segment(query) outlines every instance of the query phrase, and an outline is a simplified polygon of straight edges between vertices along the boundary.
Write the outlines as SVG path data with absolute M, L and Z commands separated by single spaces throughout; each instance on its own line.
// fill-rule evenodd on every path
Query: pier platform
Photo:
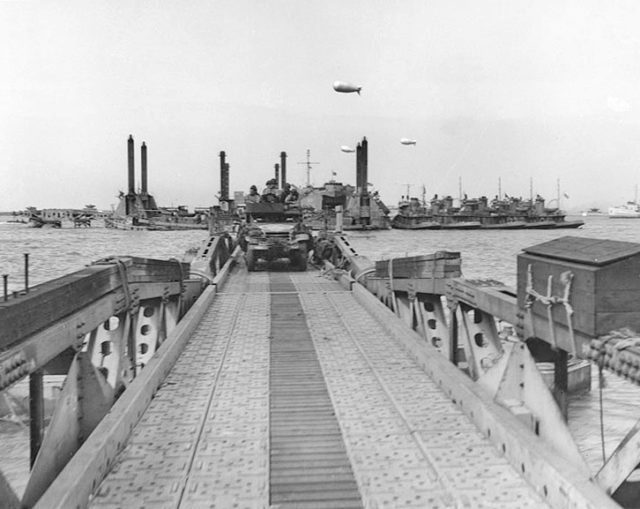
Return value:
M 93 490 L 89 506 L 95 508 L 361 508 L 546 507 L 545 500 L 464 413 L 404 348 L 398 333 L 384 324 L 391 316 L 361 305 L 349 290 L 318 272 L 247 272 L 241 263 L 218 291 L 172 369 L 159 388 L 103 482 Z

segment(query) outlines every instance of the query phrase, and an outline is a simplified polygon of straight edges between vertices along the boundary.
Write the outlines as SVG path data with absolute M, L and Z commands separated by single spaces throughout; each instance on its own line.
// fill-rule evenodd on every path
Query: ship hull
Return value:
M 391 222 L 391 227 L 395 229 L 420 230 L 435 229 L 439 229 L 443 226 L 437 222 L 425 217 L 424 218 L 418 217 L 396 215 Z
M 463 222 L 454 222 L 440 225 L 442 229 L 451 230 L 470 230 L 481 229 L 483 225 L 479 222 L 473 221 L 467 221 Z

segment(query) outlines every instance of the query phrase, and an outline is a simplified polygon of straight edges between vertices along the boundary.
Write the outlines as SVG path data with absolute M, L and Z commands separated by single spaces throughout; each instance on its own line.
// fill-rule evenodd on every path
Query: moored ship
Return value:
M 335 228 L 337 214 L 336 207 L 341 205 L 343 212 L 343 219 L 342 230 L 370 230 L 387 229 L 391 227 L 389 215 L 389 210 L 379 197 L 378 192 L 369 192 L 368 169 L 368 141 L 364 136 L 362 140 L 356 147 L 356 183 L 355 187 L 332 180 L 319 187 L 308 186 L 302 189 L 300 204 L 303 210 L 307 224 L 315 229 Z
M 428 205 L 424 200 L 420 202 L 416 197 L 400 203 L 398 214 L 393 218 L 392 227 L 402 229 L 439 229 L 457 229 L 539 229 L 576 228 L 584 225 L 583 220 L 567 221 L 565 213 L 558 208 L 549 208 L 545 206 L 545 200 L 539 194 L 534 200 L 523 200 L 522 198 L 508 197 L 501 199 L 497 197 L 489 203 L 487 197 L 471 198 L 464 197 L 458 206 L 454 205 L 454 200 L 450 195 L 441 199 L 436 194 Z
M 603 216 L 606 214 L 599 208 L 594 207 L 589 209 L 581 212 L 581 215 L 585 217 L 590 216 Z
M 132 230 L 173 230 L 208 229 L 208 209 L 201 209 L 191 213 L 183 206 L 168 208 L 162 208 L 157 206 L 155 199 L 147 190 L 147 147 L 143 141 L 141 148 L 141 187 L 140 192 L 135 192 L 134 161 L 134 143 L 132 135 L 128 140 L 128 194 L 120 193 L 118 206 L 110 216 L 105 218 L 105 227 Z
M 299 204 L 305 224 L 314 230 L 331 229 L 336 228 L 337 207 L 342 207 L 342 230 L 372 230 L 387 229 L 391 228 L 389 210 L 376 192 L 370 192 L 368 188 L 368 141 L 364 138 L 357 146 L 356 153 L 356 186 L 345 184 L 333 179 L 318 188 L 309 184 L 295 189 L 299 196 Z M 275 182 L 283 189 L 287 186 L 291 187 L 287 180 L 286 152 L 281 152 L 280 156 L 281 162 L 275 165 Z M 244 193 L 236 192 L 235 206 L 242 207 L 245 199 Z
M 608 216 L 611 218 L 640 218 L 640 207 L 637 202 L 631 202 L 631 201 L 619 206 L 610 207 L 608 210 Z
M 435 220 L 433 216 L 425 205 L 424 201 L 421 201 L 414 197 L 405 199 L 403 198 L 398 205 L 398 212 L 393 218 L 391 222 L 392 229 L 408 229 L 412 230 L 427 229 L 437 229 L 441 228 L 441 224 Z
M 336 207 L 341 206 L 343 210 L 343 230 L 374 230 L 390 228 L 389 210 L 376 193 L 371 193 L 367 191 L 360 191 L 352 186 L 332 180 L 319 187 L 307 186 L 301 190 L 300 205 L 303 211 L 306 222 L 315 230 L 325 228 L 334 229 L 336 222 Z

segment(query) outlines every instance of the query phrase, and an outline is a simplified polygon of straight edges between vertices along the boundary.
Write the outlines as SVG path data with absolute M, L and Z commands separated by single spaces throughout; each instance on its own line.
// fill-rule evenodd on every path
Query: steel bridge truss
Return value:
M 351 288 L 364 287 L 408 326 L 417 332 L 427 344 L 468 375 L 484 393 L 509 411 L 528 429 L 547 443 L 564 459 L 610 494 L 614 493 L 640 464 L 640 419 L 597 473 L 591 472 L 580 452 L 567 426 L 568 360 L 570 355 L 577 359 L 596 361 L 603 367 L 639 385 L 640 381 L 640 346 L 637 334 L 618 335 L 595 338 L 575 330 L 572 325 L 571 286 L 572 274 L 563 274 L 564 293 L 552 296 L 551 283 L 541 292 L 534 292 L 529 274 L 526 301 L 539 300 L 547 307 L 549 320 L 534 316 L 519 305 L 516 291 L 496 281 L 476 281 L 468 280 L 434 266 L 432 273 L 415 277 L 397 277 L 393 271 L 393 260 L 389 260 L 382 276 L 377 273 L 373 263 L 355 251 L 345 236 L 335 236 L 332 263 L 328 264 L 338 279 Z M 526 343 L 532 338 L 547 345 L 555 366 L 553 388 L 549 390 Z M 522 461 L 522 451 L 505 445 L 501 438 L 494 437 L 497 446 L 502 448 L 511 459 L 534 485 L 542 482 L 545 477 Z M 552 319 L 551 306 L 560 306 L 566 314 L 566 323 L 562 326 Z M 476 418 L 476 422 L 482 430 L 482 419 Z M 535 471 L 526 475 L 527 468 Z
M 24 291 L 14 299 L 0 303 L 0 392 L 29 376 L 30 387 L 31 471 L 24 494 L 20 500 L 0 470 L 0 499 L 5 507 L 32 507 L 102 420 L 123 393 L 145 370 L 162 345 L 175 333 L 180 320 L 229 260 L 233 246 L 229 235 L 218 235 L 208 239 L 200 249 L 191 265 L 175 260 L 168 261 L 130 257 L 113 257 L 101 260 L 82 270 Z M 45 433 L 43 386 L 43 375 L 67 375 Z

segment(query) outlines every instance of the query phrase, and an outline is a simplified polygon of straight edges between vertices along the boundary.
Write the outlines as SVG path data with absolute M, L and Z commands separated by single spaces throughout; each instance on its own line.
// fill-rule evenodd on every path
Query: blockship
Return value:
M 490 202 L 486 196 L 470 199 L 465 196 L 460 202 L 459 206 L 454 206 L 454 200 L 450 195 L 440 199 L 437 194 L 427 203 L 424 199 L 420 200 L 414 197 L 405 199 L 400 202 L 398 212 L 391 222 L 392 228 L 403 229 L 539 229 L 578 228 L 585 223 L 579 220 L 567 221 L 565 212 L 557 208 L 546 208 L 544 199 L 539 194 L 533 199 L 526 200 L 514 197 L 496 198 Z
M 305 213 L 305 222 L 315 229 L 329 228 L 333 229 L 336 225 L 336 207 L 341 206 L 343 211 L 341 228 L 345 230 L 368 230 L 387 229 L 391 227 L 388 208 L 379 197 L 378 192 L 369 192 L 368 169 L 368 141 L 365 136 L 356 148 L 356 187 L 345 185 L 334 180 L 327 182 L 323 187 L 317 188 L 308 186 L 302 190 L 301 201 L 301 207 Z
M 369 191 L 368 174 L 368 142 L 365 136 L 357 146 L 356 153 L 356 185 L 345 184 L 333 179 L 320 186 L 313 186 L 309 184 L 296 189 L 299 197 L 298 204 L 303 217 L 304 223 L 314 230 L 331 229 L 336 228 L 337 206 L 342 208 L 340 227 L 344 230 L 378 230 L 391 228 L 390 211 L 381 199 L 378 193 Z M 287 179 L 287 152 L 280 152 L 280 164 L 275 164 L 275 181 L 282 189 L 289 185 Z M 245 199 L 244 193 L 236 191 L 234 202 L 235 207 L 242 207 Z M 224 165 L 224 152 L 221 152 L 221 165 Z
M 148 192 L 147 179 L 147 145 L 143 142 L 141 148 L 141 187 L 140 192 L 135 192 L 134 139 L 130 136 L 127 143 L 128 159 L 128 193 L 120 193 L 118 205 L 112 214 L 104 219 L 106 228 L 111 228 L 133 230 L 184 230 L 199 229 L 206 230 L 208 226 L 209 207 L 197 209 L 193 212 L 189 212 L 185 206 L 171 207 L 159 207 L 153 195 Z

